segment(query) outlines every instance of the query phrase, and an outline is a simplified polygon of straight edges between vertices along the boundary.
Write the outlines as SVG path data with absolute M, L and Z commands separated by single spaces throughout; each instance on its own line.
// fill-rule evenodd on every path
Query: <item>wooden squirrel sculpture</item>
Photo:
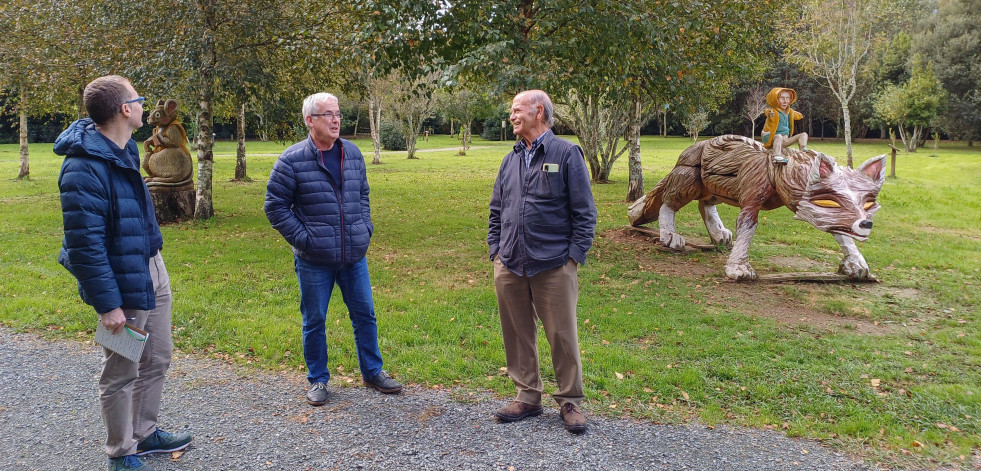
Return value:
M 159 100 L 147 119 L 147 124 L 156 126 L 153 135 L 144 141 L 145 159 L 142 167 L 148 175 L 144 179 L 148 187 L 153 191 L 155 187 L 165 187 L 165 191 L 186 190 L 193 189 L 193 165 L 187 145 L 187 135 L 177 116 L 178 100 Z

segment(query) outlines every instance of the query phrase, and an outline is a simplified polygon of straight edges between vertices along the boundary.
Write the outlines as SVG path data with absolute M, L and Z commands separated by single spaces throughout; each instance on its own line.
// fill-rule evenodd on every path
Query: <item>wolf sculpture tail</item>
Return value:
M 674 177 L 676 179 L 684 174 L 690 175 L 694 171 L 696 175 L 700 171 L 703 149 L 708 141 L 702 141 L 685 149 L 679 157 L 675 166 L 672 171 L 658 182 L 652 190 L 630 205 L 628 209 L 628 218 L 632 226 L 639 226 L 658 220 L 659 212 L 663 202 L 665 189 Z

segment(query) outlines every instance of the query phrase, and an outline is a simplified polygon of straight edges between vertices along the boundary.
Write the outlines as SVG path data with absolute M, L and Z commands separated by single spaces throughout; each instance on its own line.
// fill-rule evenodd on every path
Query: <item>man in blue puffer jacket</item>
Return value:
M 365 385 L 389 394 L 399 393 L 403 387 L 384 371 L 377 338 L 377 327 L 367 264 L 366 253 L 374 227 L 371 221 L 365 163 L 360 151 L 352 142 L 340 138 L 341 114 L 336 96 L 326 93 L 318 93 L 305 98 L 302 109 L 304 121 L 309 131 L 309 138 L 288 148 L 275 163 L 269 178 L 264 208 L 268 219 L 292 247 L 301 296 L 302 340 L 310 387 L 305 398 L 310 405 L 319 406 L 327 403 L 326 385 L 329 379 L 325 325 L 327 309 L 335 283 L 339 286 L 352 323 L 360 369 Z
M 119 76 L 106 76 L 95 80 L 84 88 L 83 101 L 90 117 L 74 122 L 55 141 L 54 152 L 65 157 L 59 178 L 65 235 L 59 260 L 77 280 L 81 298 L 95 309 L 102 324 L 114 333 L 122 336 L 127 323 L 149 333 L 140 362 L 136 363 L 104 347 L 103 367 L 99 382 L 100 402 L 107 435 L 108 470 L 151 469 L 136 456 L 174 451 L 187 447 L 191 440 L 190 434 L 164 432 L 156 427 L 164 380 L 172 357 L 171 316 L 171 292 L 169 278 L 160 253 L 163 243 L 148 190 L 139 172 L 138 146 L 131 136 L 142 124 L 144 97 L 139 96 L 128 80 Z

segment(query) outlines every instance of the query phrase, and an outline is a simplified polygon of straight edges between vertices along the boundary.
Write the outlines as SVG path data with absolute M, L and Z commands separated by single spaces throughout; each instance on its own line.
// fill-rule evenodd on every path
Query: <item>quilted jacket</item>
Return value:
M 291 246 L 295 255 L 310 262 L 325 265 L 342 265 L 357 262 L 365 257 L 373 230 L 369 204 L 369 190 L 364 159 L 359 149 L 350 141 L 343 139 L 336 140 L 341 144 L 341 182 L 333 181 L 311 137 L 287 149 L 274 164 L 267 187 L 264 209 L 271 224 Z
M 163 241 L 153 211 L 149 193 L 139 171 L 138 146 L 131 139 L 126 149 L 132 159 L 123 159 L 114 151 L 113 146 L 95 127 L 91 119 L 86 118 L 72 123 L 55 141 L 54 152 L 65 156 L 58 181 L 63 214 L 64 232 L 63 246 L 57 259 L 77 278 L 82 299 L 100 314 L 118 308 L 147 310 L 155 308 L 155 297 L 147 261 L 162 248 Z

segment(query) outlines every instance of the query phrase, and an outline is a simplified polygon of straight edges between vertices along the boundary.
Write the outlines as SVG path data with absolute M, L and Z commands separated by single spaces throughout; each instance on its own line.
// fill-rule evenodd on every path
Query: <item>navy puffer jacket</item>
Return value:
M 346 139 L 337 139 L 341 146 L 341 182 L 334 182 L 323 162 L 311 137 L 293 145 L 282 154 L 274 165 L 268 182 L 264 210 L 272 225 L 292 247 L 294 255 L 311 262 L 326 265 L 338 265 L 354 263 L 365 257 L 374 227 L 371 221 L 369 202 L 369 190 L 364 159 L 356 145 Z
M 99 132 L 90 118 L 73 122 L 55 141 L 54 152 L 65 156 L 58 182 L 60 191 L 65 235 L 59 261 L 77 278 L 82 299 L 99 313 L 106 313 L 116 308 L 148 310 L 155 308 L 155 297 L 147 261 L 162 247 L 162 238 L 153 212 L 149 194 L 138 168 L 138 148 L 132 139 L 127 148 L 134 156 L 134 161 L 126 161 L 117 156 L 106 139 Z

